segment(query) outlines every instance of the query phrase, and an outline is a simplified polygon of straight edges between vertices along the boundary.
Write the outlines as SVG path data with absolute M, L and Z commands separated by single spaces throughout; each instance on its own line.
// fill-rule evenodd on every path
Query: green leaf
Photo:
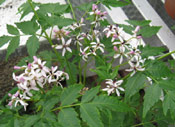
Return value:
M 132 26 L 131 25 L 119 24 L 119 26 L 123 28 L 125 32 L 129 33 L 130 34 L 134 34 L 132 32 L 135 28 Z
M 27 34 L 31 35 L 36 33 L 36 32 L 39 28 L 38 24 L 34 21 L 23 21 L 25 22 L 15 23 L 20 30 L 25 34 Z
M 76 8 L 78 8 L 84 11 L 89 11 L 87 10 L 91 9 L 92 5 L 94 2 L 89 2 L 87 3 L 81 4 L 81 5 Z
M 124 122 L 125 114 L 124 113 L 116 112 L 111 112 L 108 110 L 103 110 L 101 113 L 101 118 L 104 125 L 104 127 L 124 127 L 123 123 L 127 122 L 125 120 Z
M 131 97 L 137 92 L 144 87 L 144 84 L 146 80 L 146 78 L 143 74 L 139 73 L 135 73 L 137 74 L 132 77 L 130 77 L 125 86 L 126 87 L 125 92 L 127 100 L 128 99 Z
M 101 3 L 103 4 L 109 8 L 110 10 L 110 6 L 115 7 L 122 7 L 130 4 L 131 3 L 125 0 L 125 1 L 109 0 L 105 0 Z
M 80 124 L 80 120 L 77 118 L 78 116 L 77 112 L 72 108 L 64 108 L 66 109 L 62 109 L 59 113 L 58 115 L 58 119 L 59 123 L 63 126 L 61 127 L 81 127 Z
M 162 47 L 152 47 L 149 45 L 144 46 L 146 47 L 141 48 L 141 50 L 142 54 L 141 52 L 142 57 L 145 57 L 143 58 L 151 56 L 155 56 L 159 55 L 165 51 L 166 51 L 166 49 Z
M 170 76 L 172 75 L 172 73 L 168 66 L 163 62 L 161 61 L 156 61 L 152 63 L 151 63 L 147 66 L 146 71 L 147 72 L 153 76 L 157 78 L 160 78 Z
M 60 99 L 58 96 L 51 96 L 50 99 L 49 99 L 45 101 L 43 107 L 44 105 L 43 110 L 47 111 L 51 110 L 54 106 L 54 105 L 58 103 Z
M 27 45 L 26 43 L 28 53 L 31 57 L 35 55 L 36 55 L 36 53 L 39 48 L 39 39 L 34 35 L 30 37 L 29 38 L 27 41 Z
M 150 86 L 146 89 L 145 97 L 144 95 L 143 111 L 143 117 L 144 119 L 147 113 L 153 105 L 157 102 L 158 102 L 159 98 L 160 100 L 161 92 L 161 88 L 156 84 L 154 84 Z
M 99 96 L 95 97 L 95 98 L 92 102 L 88 103 L 94 106 L 98 106 L 97 107 L 102 110 L 104 109 L 108 109 L 113 111 L 122 112 L 127 112 L 132 110 L 128 105 L 123 102 L 120 101 L 115 97 L 103 95 L 101 96 Z
M 156 34 L 157 34 L 157 33 L 160 29 L 162 27 L 158 26 L 148 26 L 150 27 L 145 27 L 141 29 L 139 29 L 141 30 L 137 33 L 140 34 L 144 37 L 151 37 Z
M 162 104 L 163 108 L 163 111 L 166 116 L 168 109 L 173 110 L 175 110 L 175 96 L 174 91 L 169 91 L 166 95 L 164 101 L 163 102 L 163 106 Z
M 40 117 L 39 115 L 29 115 L 31 116 L 27 116 L 24 124 L 24 127 L 31 127 L 36 123 L 39 121 Z
M 57 58 L 56 54 L 51 51 L 45 50 L 46 51 L 39 52 L 39 56 L 47 62 L 46 65 L 46 66 L 51 67 L 52 63 L 52 60 Z M 56 62 L 58 61 L 53 61 Z
M 9 34 L 15 35 L 19 35 L 19 32 L 17 28 L 11 25 L 8 25 L 7 23 L 7 29 Z
M 9 36 L 3 35 L 5 36 L 1 36 L 0 39 L 0 47 L 1 47 L 5 44 L 9 42 L 11 39 L 11 37 Z
M 91 127 L 103 127 L 103 125 L 100 119 L 100 114 L 98 110 L 95 106 L 88 104 L 81 104 L 80 107 L 81 119 L 82 117 L 83 121 L 87 122 L 87 124 Z
M 174 91 L 175 91 L 175 80 L 173 79 L 166 79 L 168 80 L 163 80 L 159 81 L 159 86 L 164 89 L 166 90 L 170 90 L 171 92 L 171 90 Z
M 125 21 L 134 26 L 145 26 L 150 24 L 151 20 L 141 20 L 143 21 L 135 20 L 125 20 Z
M 4 3 L 5 1 L 6 0 L 1 0 L 0 3 L 0 5 Z
M 30 2 L 27 2 L 23 4 L 18 8 L 18 14 L 19 12 L 21 16 L 20 19 L 21 20 L 27 15 L 31 12 L 33 12 L 31 7 L 29 3 Z M 35 7 L 33 8 L 35 8 L 37 4 L 31 1 L 33 6 Z
M 56 14 L 60 14 L 65 12 L 69 6 L 66 4 L 64 4 L 60 5 L 60 3 L 49 3 L 45 4 L 41 4 L 39 7 L 41 9 L 39 9 L 42 13 L 49 14 L 47 13 Z
M 82 87 L 82 85 L 80 85 L 76 84 L 78 85 L 72 85 L 67 88 L 64 88 L 63 92 L 62 93 L 60 98 L 61 102 L 61 106 L 63 106 L 71 104 L 75 102 L 77 97 L 79 96 L 79 93 Z
M 17 49 L 15 48 L 18 48 L 20 40 L 20 37 L 16 36 L 17 37 L 13 37 L 11 41 L 10 41 L 7 49 L 6 60 L 7 60 L 10 55 Z
M 54 20 L 54 24 L 59 26 L 60 27 L 71 25 L 74 21 L 73 19 L 67 18 L 55 17 Z
M 90 101 L 96 96 L 99 91 L 99 86 L 95 87 L 90 89 L 91 90 L 85 91 L 87 92 L 83 95 L 81 103 L 82 102 L 86 102 Z

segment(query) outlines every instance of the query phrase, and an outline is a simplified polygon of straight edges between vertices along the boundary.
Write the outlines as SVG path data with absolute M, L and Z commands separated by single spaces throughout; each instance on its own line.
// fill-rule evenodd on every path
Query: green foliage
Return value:
M 88 102 L 92 100 L 97 94 L 99 91 L 99 87 L 95 87 L 93 88 L 88 91 L 86 91 L 86 92 L 82 97 L 82 98 L 81 102 Z
M 161 27 L 159 26 L 152 26 L 150 27 L 144 27 L 144 29 L 141 29 L 138 34 L 140 34 L 144 37 L 147 37 L 148 38 L 154 35 L 159 31 Z
M 16 50 L 17 47 L 18 49 L 20 39 L 17 35 L 16 37 L 13 37 L 9 43 L 9 45 L 7 49 L 6 60 L 7 60 L 10 55 Z
M 100 114 L 97 109 L 98 108 L 90 104 L 82 104 L 80 107 L 81 116 L 83 120 L 83 121 L 87 122 L 87 124 L 91 127 L 103 127 L 103 125 L 100 119 Z
M 153 76 L 154 77 L 159 78 L 159 79 L 163 77 L 164 78 L 168 76 L 171 76 L 172 74 L 172 72 L 171 71 L 165 63 L 160 61 L 155 61 L 151 63 L 148 64 L 150 65 L 147 65 L 146 72 L 148 72 L 148 74 Z
M 0 39 L 0 47 L 1 47 L 5 44 L 9 42 L 11 39 L 11 37 L 9 36 L 3 35 L 5 36 L 1 36 Z
M 36 32 L 39 28 L 38 24 L 34 21 L 23 21 L 25 22 L 16 23 L 16 24 L 18 28 L 19 29 L 25 34 L 27 34 L 32 35 L 36 33 Z
M 110 9 L 110 6 L 115 7 L 122 7 L 130 4 L 131 2 L 128 0 L 121 1 L 115 0 L 103 0 L 102 3 L 103 4 Z
M 134 26 L 145 26 L 150 24 L 151 20 L 144 20 L 140 21 L 136 20 L 125 20 L 125 21 Z
M 141 89 L 143 88 L 146 80 L 145 74 L 144 76 L 142 73 L 138 73 L 134 76 L 129 78 L 125 86 L 126 88 L 125 95 L 126 93 L 126 99 L 129 99 L 131 97 Z
M 27 41 L 27 45 L 26 43 L 28 53 L 31 57 L 35 55 L 36 55 L 36 53 L 39 47 L 39 39 L 34 35 L 30 37 L 29 38 Z
M 152 47 L 148 45 L 144 47 L 140 46 L 138 47 L 141 52 L 142 58 L 145 58 L 144 72 L 138 72 L 134 75 L 131 78 L 129 73 L 125 77 L 121 77 L 118 74 L 121 66 L 126 65 L 128 61 L 120 65 L 113 65 L 114 61 L 113 57 L 117 51 L 113 49 L 113 45 L 111 43 L 111 37 L 100 39 L 101 43 L 105 45 L 105 54 L 97 51 L 95 56 L 91 54 L 91 58 L 95 61 L 95 69 L 87 68 L 85 63 L 83 67 L 81 64 L 81 59 L 82 55 L 79 51 L 80 46 L 76 45 L 78 49 L 72 49 L 72 54 L 66 52 L 64 57 L 55 49 L 51 51 L 46 50 L 38 53 L 39 47 L 40 49 L 39 38 L 43 37 L 47 39 L 52 47 L 56 44 L 60 45 L 61 41 L 60 40 L 52 42 L 52 33 L 48 34 L 45 30 L 49 29 L 53 30 L 56 25 L 60 29 L 74 23 L 76 19 L 65 18 L 63 14 L 73 12 L 77 8 L 85 12 L 83 16 L 90 21 L 94 21 L 93 16 L 87 17 L 92 8 L 92 4 L 102 4 L 109 8 L 112 7 L 121 7 L 130 4 L 132 0 L 100 0 L 91 2 L 72 8 L 72 6 L 67 4 L 53 3 L 44 4 L 32 2 L 32 0 L 27 0 L 29 1 L 20 6 L 18 10 L 21 15 L 20 20 L 30 13 L 34 14 L 31 20 L 15 23 L 16 26 L 11 25 L 7 25 L 7 31 L 11 36 L 5 35 L 0 38 L 0 47 L 8 43 L 6 59 L 19 47 L 20 41 L 20 36 L 30 35 L 26 45 L 29 56 L 22 59 L 18 65 L 26 65 L 33 61 L 32 57 L 37 55 L 47 62 L 46 66 L 51 67 L 54 65 L 59 65 L 59 69 L 64 71 L 69 74 L 69 79 L 63 84 L 64 88 L 60 87 L 58 82 L 48 83 L 44 87 L 37 91 L 33 90 L 29 91 L 34 95 L 29 100 L 25 100 L 27 104 L 27 111 L 24 111 L 23 107 L 13 105 L 12 109 L 7 105 L 10 98 L 8 95 L 4 96 L 0 102 L 0 126 L 5 127 L 60 127 L 119 127 L 140 126 L 149 127 L 160 126 L 164 127 L 174 122 L 175 116 L 175 97 L 174 93 L 175 89 L 175 81 L 174 77 L 175 65 L 175 60 L 170 60 L 167 62 L 160 60 L 168 55 L 163 53 L 167 49 L 160 47 Z M 151 20 L 136 21 L 138 20 L 125 20 L 131 25 L 119 24 L 126 32 L 132 35 L 136 26 L 141 26 L 141 28 L 137 35 L 141 34 L 144 37 L 150 37 L 158 32 L 161 27 L 155 26 L 149 26 Z M 106 95 L 105 91 L 100 89 L 106 79 L 112 79 L 115 85 L 116 80 L 123 80 L 121 86 L 126 88 L 119 97 L 114 94 Z M 86 74 L 82 75 L 84 70 L 88 69 L 97 74 L 98 79 L 94 81 L 97 86 L 95 87 L 91 85 L 90 89 L 86 82 Z M 80 33 L 84 32 L 81 27 L 72 32 L 70 27 L 69 29 L 70 33 L 68 36 L 64 36 L 66 40 L 72 37 L 72 43 L 76 40 Z M 91 25 L 89 34 L 93 34 L 93 40 L 84 39 L 80 39 L 83 43 L 82 50 L 87 46 L 91 47 L 90 43 L 96 41 L 93 31 L 95 25 Z M 103 28 L 111 24 L 106 19 L 99 22 Z M 116 86 L 108 86 L 107 88 L 111 89 L 114 93 L 116 89 L 121 87 Z M 15 88 L 8 93 L 14 94 L 19 89 Z M 148 56 L 156 56 L 156 60 L 149 60 Z M 48 72 L 55 78 L 56 78 L 52 71 Z M 151 78 L 151 81 L 147 81 L 147 77 Z M 131 49 L 125 48 L 126 52 Z M 88 52 L 94 50 L 90 48 Z M 57 80 L 62 80 L 62 76 Z M 89 90 L 87 90 L 85 86 L 88 86 Z M 47 78 L 49 74 L 43 77 Z M 19 35 L 22 31 L 23 35 Z M 38 86 L 39 83 L 35 81 Z M 90 60 L 88 60 L 87 65 Z M 22 69 L 17 71 L 22 71 Z
M 145 97 L 144 95 L 143 111 L 143 117 L 144 119 L 147 113 L 153 105 L 157 102 L 158 102 L 159 98 L 160 100 L 161 93 L 161 89 L 158 84 L 154 84 L 150 86 L 146 89 Z
M 80 125 L 80 121 L 77 117 L 78 115 L 76 111 L 72 108 L 64 108 L 66 109 L 62 109 L 59 113 L 58 118 L 59 123 L 64 127 L 82 127 Z
M 17 28 L 11 25 L 7 25 L 7 29 L 9 34 L 15 35 L 19 35 L 19 32 Z
M 76 100 L 76 99 L 79 95 L 78 94 L 80 91 L 82 87 L 83 86 L 76 84 L 78 85 L 73 85 L 68 87 L 67 89 L 65 88 L 62 93 L 60 97 L 61 102 L 61 106 L 63 106 L 71 104 L 77 101 Z
M 165 99 L 163 102 L 163 106 L 162 104 L 163 108 L 163 111 L 165 115 L 167 115 L 167 111 L 169 110 L 174 111 L 175 109 L 175 96 L 174 91 L 170 91 L 166 94 Z
M 34 35 L 30 37 L 29 38 L 27 41 L 27 50 L 30 56 L 34 56 L 36 53 L 39 47 L 39 39 Z
M 155 56 L 160 55 L 165 51 L 167 50 L 163 47 L 153 47 L 149 45 L 145 45 L 147 46 L 141 48 L 142 53 L 142 57 L 145 58 L 151 56 Z

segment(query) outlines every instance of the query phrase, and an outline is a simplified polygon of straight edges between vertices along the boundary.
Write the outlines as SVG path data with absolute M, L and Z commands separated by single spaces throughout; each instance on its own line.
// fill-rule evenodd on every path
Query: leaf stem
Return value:
M 68 3 L 71 9 L 74 21 L 75 20 L 77 20 L 75 14 L 75 12 L 74 11 L 71 3 L 70 0 L 68 0 Z
M 64 108 L 75 107 L 76 106 L 80 106 L 82 104 L 80 103 L 77 104 L 69 105 L 57 107 L 57 108 L 50 110 L 53 111 L 60 110 Z
M 162 56 L 161 55 L 158 59 L 157 57 L 157 60 L 160 60 L 174 53 L 175 53 L 175 49 L 174 51 L 167 53 Z
M 42 25 L 40 25 L 45 35 L 45 39 L 46 38 L 52 47 L 53 43 L 51 39 L 52 38 L 49 38 L 48 34 L 47 34 L 45 29 L 43 29 Z M 40 20 L 38 15 L 34 8 L 33 4 L 32 6 L 32 1 L 30 0 L 28 0 L 28 4 L 29 3 L 31 7 L 33 12 L 34 12 L 34 14 L 39 22 L 39 20 Z M 60 62 L 61 64 L 62 62 L 62 60 L 57 51 L 54 47 L 53 49 L 57 57 Z
M 65 54 L 65 59 L 69 72 L 71 81 L 75 82 L 74 81 L 74 80 L 71 70 L 68 60 Z

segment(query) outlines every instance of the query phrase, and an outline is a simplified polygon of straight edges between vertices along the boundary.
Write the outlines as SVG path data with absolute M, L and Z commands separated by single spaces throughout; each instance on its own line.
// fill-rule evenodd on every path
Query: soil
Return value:
M 13 85 L 13 81 L 14 81 L 12 77 L 12 74 L 14 70 L 13 67 L 19 62 L 22 57 L 21 56 L 19 57 L 10 58 L 7 62 L 5 61 L 1 61 L 0 64 L 0 91 L 1 89 L 0 95 L 0 99 L 10 90 L 14 87 Z

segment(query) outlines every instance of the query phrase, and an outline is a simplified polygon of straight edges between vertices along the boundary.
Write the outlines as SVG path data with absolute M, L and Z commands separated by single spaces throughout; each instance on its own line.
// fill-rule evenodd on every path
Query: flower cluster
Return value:
M 32 91 L 31 93 L 32 90 L 37 91 L 44 88 L 44 85 L 47 83 L 54 83 L 58 84 L 62 87 L 61 83 L 60 82 L 66 79 L 68 80 L 69 78 L 68 74 L 62 71 L 57 70 L 58 67 L 51 67 L 51 69 L 46 66 L 45 67 L 46 61 L 42 62 L 41 59 L 40 59 L 35 56 L 33 57 L 34 61 L 32 63 L 28 63 L 28 65 L 26 66 L 18 67 L 20 66 L 15 66 L 14 69 L 17 69 L 24 70 L 24 73 L 21 74 L 17 76 L 13 72 L 13 79 L 15 80 L 19 90 L 13 95 L 10 94 L 11 100 L 8 105 L 11 106 L 12 106 L 15 101 L 15 108 L 19 101 L 22 106 L 23 104 L 25 111 L 28 104 L 24 101 L 30 99 L 31 96 L 33 96 Z

